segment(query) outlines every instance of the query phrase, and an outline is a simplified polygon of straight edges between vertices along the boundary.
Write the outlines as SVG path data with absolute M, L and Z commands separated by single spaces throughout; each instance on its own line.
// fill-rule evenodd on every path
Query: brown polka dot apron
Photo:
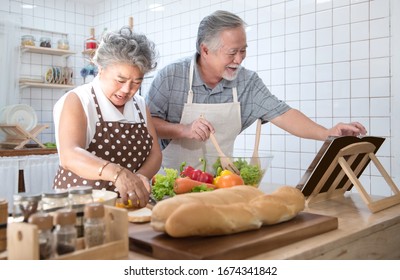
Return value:
M 95 93 L 92 87 L 92 94 L 95 104 L 99 120 L 96 124 L 96 132 L 87 150 L 93 154 L 103 159 L 120 165 L 128 169 L 134 173 L 142 166 L 150 152 L 153 144 L 153 138 L 149 133 L 142 112 L 134 99 L 133 102 L 138 112 L 141 122 L 139 123 L 130 123 L 114 121 L 104 121 L 102 115 Z M 75 186 L 90 186 L 94 189 L 100 189 L 105 188 L 114 192 L 115 188 L 112 181 L 95 180 L 91 180 L 83 178 L 74 173 L 59 166 L 54 182 L 53 189 L 63 189 Z

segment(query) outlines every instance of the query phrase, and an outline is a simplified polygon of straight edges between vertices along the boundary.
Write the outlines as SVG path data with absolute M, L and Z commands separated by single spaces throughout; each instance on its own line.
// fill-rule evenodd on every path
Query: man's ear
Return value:
M 209 54 L 209 50 L 207 46 L 205 44 L 201 44 L 200 46 L 201 54 L 207 55 Z

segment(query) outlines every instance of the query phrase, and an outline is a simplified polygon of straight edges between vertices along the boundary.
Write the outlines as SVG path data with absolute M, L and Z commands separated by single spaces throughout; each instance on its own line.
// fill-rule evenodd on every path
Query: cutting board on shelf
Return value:
M 292 220 L 279 224 L 268 226 L 264 226 L 258 230 L 249 231 L 230 235 L 210 237 L 173 238 L 163 233 L 154 231 L 149 223 L 143 224 L 130 224 L 128 230 L 130 250 L 139 253 L 147 255 L 157 259 L 191 259 L 195 260 L 206 259 L 243 259 L 306 239 L 338 228 L 338 218 L 303 212 L 301 212 Z

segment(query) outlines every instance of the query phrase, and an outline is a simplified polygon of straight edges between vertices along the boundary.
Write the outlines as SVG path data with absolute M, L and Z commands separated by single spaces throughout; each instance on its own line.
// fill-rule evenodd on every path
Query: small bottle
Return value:
M 41 210 L 40 205 L 41 198 L 41 194 L 19 193 L 14 195 L 13 200 L 14 200 L 13 207 L 13 222 L 28 222 L 29 217 L 33 214 Z
M 46 213 L 40 212 L 42 213 L 36 213 L 30 216 L 29 223 L 34 224 L 38 227 L 39 251 L 39 256 L 41 260 L 45 260 L 49 259 L 53 256 L 54 244 L 54 240 L 52 231 L 53 225 L 53 217 Z
M 64 208 L 70 208 L 71 206 L 70 200 L 69 197 L 69 192 L 65 190 L 52 190 L 42 193 L 41 206 L 42 211 L 49 213 L 53 213 L 58 210 Z
M 97 49 L 97 41 L 95 37 L 95 30 L 96 29 L 92 28 L 90 30 L 90 36 L 89 38 L 85 40 L 85 50 L 93 50 Z
M 77 215 L 76 220 L 76 225 L 78 236 L 79 237 L 83 237 L 84 231 L 83 225 L 84 221 L 83 222 L 84 214 L 84 208 L 86 204 L 91 203 L 93 202 L 93 198 L 92 193 L 93 189 L 89 186 L 78 186 L 76 187 L 72 187 L 68 189 L 69 191 L 69 196 L 71 203 L 71 208 L 75 210 Z
M 105 231 L 104 214 L 105 212 L 103 203 L 91 203 L 86 205 L 84 211 L 85 222 L 84 223 L 84 235 L 86 249 L 87 248 L 103 244 L 105 239 Z
M 55 242 L 55 254 L 60 255 L 71 253 L 76 250 L 77 232 L 75 225 L 76 221 L 76 212 L 71 209 L 61 209 L 56 212 L 55 217 L 55 224 L 56 226 L 53 233 Z

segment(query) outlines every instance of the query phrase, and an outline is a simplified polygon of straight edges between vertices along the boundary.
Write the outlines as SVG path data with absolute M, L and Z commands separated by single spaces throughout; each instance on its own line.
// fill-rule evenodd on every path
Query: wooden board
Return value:
M 258 230 L 249 231 L 226 236 L 206 237 L 173 238 L 163 233 L 154 231 L 149 223 L 140 225 L 134 224 L 129 224 L 129 246 L 130 250 L 150 256 L 157 259 L 243 259 L 287 245 L 307 238 L 333 230 L 338 229 L 338 218 L 309 213 L 301 212 L 298 216 L 291 220 L 280 224 L 269 226 L 265 226 Z

